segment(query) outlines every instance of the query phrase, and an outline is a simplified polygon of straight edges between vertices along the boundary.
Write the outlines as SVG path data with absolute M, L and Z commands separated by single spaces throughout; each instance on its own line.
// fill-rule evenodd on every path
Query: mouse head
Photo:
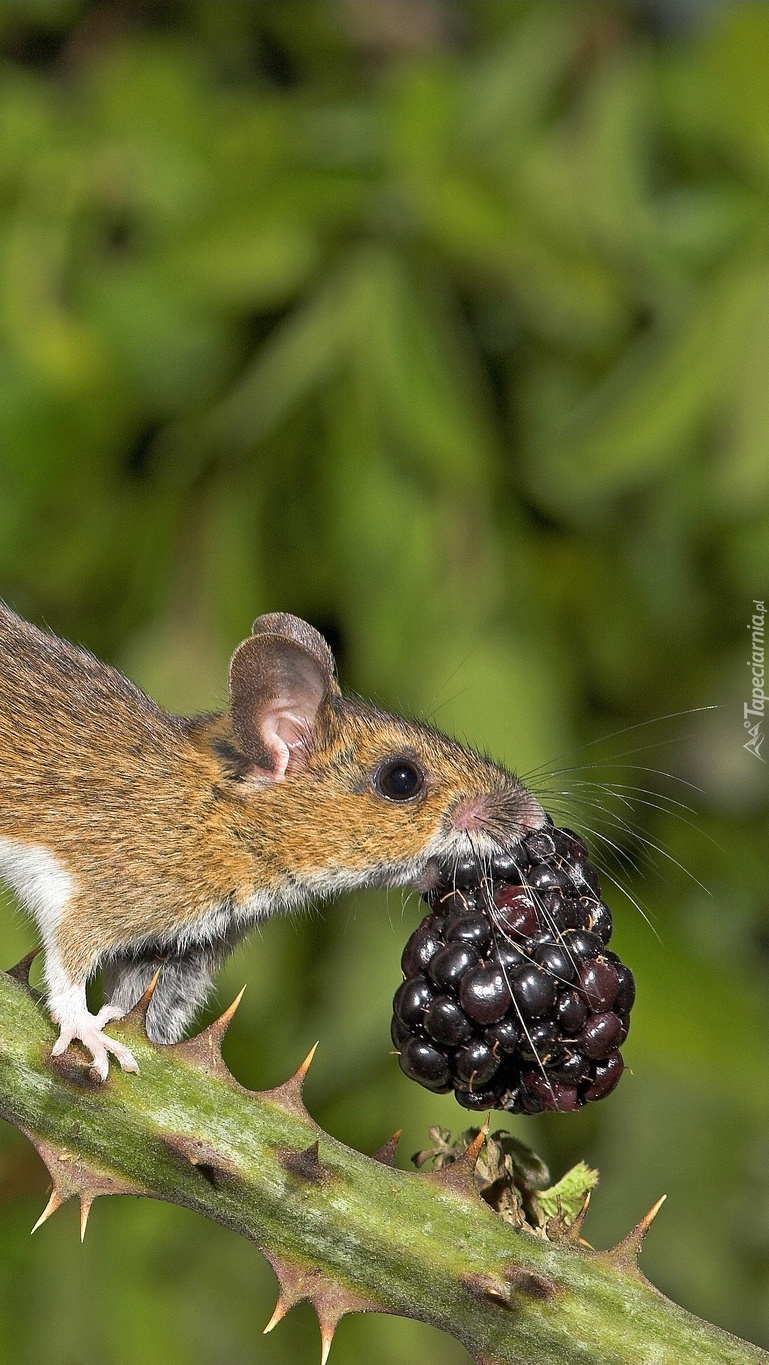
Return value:
M 230 668 L 230 719 L 237 747 L 244 757 L 239 793 L 253 812 L 254 839 L 261 844 L 264 829 L 269 833 L 269 852 L 278 880 L 299 879 L 318 893 L 365 885 L 429 884 L 431 860 L 449 861 L 473 855 L 482 861 L 501 848 L 509 848 L 546 820 L 541 806 L 513 774 L 427 725 L 390 714 L 340 693 L 331 649 L 317 631 L 296 617 L 275 612 L 257 619 L 252 636 L 235 651 Z

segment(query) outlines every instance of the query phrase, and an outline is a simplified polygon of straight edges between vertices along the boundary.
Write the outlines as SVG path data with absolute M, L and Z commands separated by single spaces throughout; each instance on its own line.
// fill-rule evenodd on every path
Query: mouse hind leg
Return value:
M 150 948 L 138 952 L 113 954 L 104 966 L 105 997 L 109 1008 L 122 1015 L 134 1006 L 146 990 L 157 971 L 159 976 L 147 1010 L 146 1027 L 149 1040 L 165 1044 L 179 1041 L 192 1018 L 210 995 L 213 974 L 234 944 L 230 938 L 221 937 L 182 951 L 172 949 Z
M 116 1058 L 123 1071 L 138 1071 L 136 1062 L 127 1046 L 104 1033 L 104 1028 L 119 1012 L 106 1007 L 93 1015 L 89 1009 L 86 992 L 87 980 L 98 965 L 100 955 L 94 951 L 90 936 L 72 932 L 72 924 L 77 922 L 78 914 L 89 909 L 81 903 L 74 879 L 66 866 L 45 847 L 16 838 L 0 837 L 0 873 L 37 924 L 45 954 L 44 977 L 48 1010 L 61 1032 L 51 1051 L 53 1056 L 61 1056 L 72 1042 L 80 1043 L 91 1056 L 94 1069 L 102 1080 L 107 1078 L 110 1055 Z

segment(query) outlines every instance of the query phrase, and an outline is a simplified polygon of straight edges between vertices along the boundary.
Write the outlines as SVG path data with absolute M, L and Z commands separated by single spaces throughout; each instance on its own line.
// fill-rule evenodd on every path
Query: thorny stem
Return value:
M 53 1191 L 46 1215 L 72 1194 L 79 1196 L 85 1218 L 95 1196 L 108 1193 L 146 1194 L 193 1209 L 252 1240 L 277 1271 L 280 1293 L 271 1328 L 295 1301 L 309 1299 L 319 1315 L 324 1362 L 337 1320 L 348 1311 L 381 1311 L 415 1318 L 442 1328 L 464 1343 L 478 1365 L 637 1365 L 646 1361 L 661 1365 L 744 1365 L 769 1359 L 765 1353 L 693 1317 L 658 1293 L 637 1270 L 637 1255 L 646 1227 L 644 1222 L 612 1252 L 598 1254 L 569 1241 L 551 1243 L 512 1229 L 477 1196 L 473 1173 L 483 1136 L 459 1161 L 429 1174 L 406 1172 L 353 1151 L 324 1133 L 309 1116 L 301 1100 L 302 1070 L 282 1087 L 267 1092 L 248 1092 L 233 1079 L 221 1059 L 220 1042 L 230 1015 L 189 1042 L 161 1049 L 145 1038 L 140 1008 L 114 1029 L 129 1038 L 142 1070 L 138 1076 L 112 1072 L 106 1084 L 96 1082 L 84 1059 L 73 1053 L 52 1060 L 53 1027 L 23 979 L 0 973 L 0 1115 L 27 1133 L 52 1172 Z

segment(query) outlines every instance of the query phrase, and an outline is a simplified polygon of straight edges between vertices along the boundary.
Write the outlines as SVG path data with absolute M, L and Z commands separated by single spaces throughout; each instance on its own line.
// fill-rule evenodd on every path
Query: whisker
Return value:
M 610 786 L 605 788 L 600 784 L 594 784 L 598 791 L 603 790 L 623 804 L 632 814 L 638 805 L 648 809 L 657 810 L 674 818 L 684 825 L 700 834 L 710 843 L 721 852 L 726 852 L 715 838 L 693 821 L 688 819 L 677 810 L 672 810 L 653 801 L 638 796 L 634 801 L 622 793 L 614 791 Z M 552 806 L 552 796 L 559 795 L 573 799 L 576 803 L 600 810 L 614 821 L 619 819 L 618 813 L 599 802 L 594 794 L 582 792 L 575 794 L 569 789 L 562 789 L 548 793 L 548 801 Z M 640 829 L 635 825 L 626 825 L 625 828 L 641 839 Z M 697 813 L 685 806 L 692 814 Z M 567 816 L 571 817 L 571 812 L 567 810 Z
M 618 771 L 641 772 L 664 778 L 681 786 L 685 786 L 701 795 L 704 789 L 690 780 L 682 777 L 678 774 L 648 765 L 620 763 L 613 758 L 600 763 L 586 764 L 578 764 L 544 773 L 544 778 L 565 776 L 571 773 Z M 630 751 L 624 755 L 617 755 L 616 758 L 628 757 L 642 750 Z M 532 785 L 528 776 L 520 778 L 528 785 Z
M 615 811 L 594 800 L 593 808 L 601 811 L 618 830 L 625 833 L 649 850 L 666 859 L 699 887 L 705 894 L 710 895 L 710 891 L 696 876 L 693 872 L 682 863 L 667 849 L 657 841 L 641 833 L 640 829 L 626 820 Z
M 575 788 L 596 789 L 604 791 L 609 790 L 620 799 L 630 799 L 623 794 L 630 793 L 657 797 L 661 801 L 669 804 L 657 808 L 674 813 L 669 807 L 673 806 L 687 811 L 692 814 L 696 814 L 696 808 L 671 796 L 667 793 L 651 788 L 629 783 L 623 783 L 607 779 L 603 781 L 583 779 L 576 779 L 569 788 L 554 789 L 545 784 L 534 786 L 530 789 L 536 793 L 557 790 L 562 794 L 568 794 Z
M 646 910 L 638 899 L 630 890 L 628 886 L 605 861 L 599 851 L 592 850 L 592 856 L 601 875 L 609 880 L 630 902 L 645 921 L 660 943 L 662 939 Z M 643 877 L 643 872 L 637 869 L 629 854 L 601 831 L 590 826 L 586 822 L 582 822 L 582 828 L 593 838 L 607 845 L 611 848 L 613 856 L 621 860 L 625 858 L 629 860 L 631 869 Z
M 500 969 L 508 989 L 515 1012 L 529 1047 L 529 1051 L 533 1053 L 544 1080 L 548 1080 L 545 1066 L 535 1045 L 513 991 L 513 984 L 504 965 L 500 960 Z M 498 946 L 497 931 L 500 927 L 499 921 L 496 916 L 497 908 L 494 904 L 492 896 L 488 895 L 486 899 L 495 947 Z M 472 837 L 468 832 L 468 837 L 477 865 L 482 865 L 482 860 L 475 847 Z M 502 931 L 505 941 L 512 942 L 512 936 Z
M 649 726 L 702 713 L 720 709 L 719 704 L 710 704 L 700 707 L 690 708 L 641 721 L 614 731 L 578 746 L 574 746 L 553 758 L 550 763 L 558 762 L 560 758 L 566 758 L 621 736 Z M 525 774 L 521 774 L 521 780 L 527 782 L 530 777 L 550 766 L 550 764 L 543 764 Z

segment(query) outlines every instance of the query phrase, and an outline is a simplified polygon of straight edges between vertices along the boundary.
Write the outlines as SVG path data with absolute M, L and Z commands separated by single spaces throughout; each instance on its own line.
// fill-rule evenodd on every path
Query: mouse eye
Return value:
M 424 773 L 410 760 L 402 757 L 385 762 L 375 775 L 375 785 L 380 794 L 393 801 L 407 801 L 418 795 L 424 786 Z

